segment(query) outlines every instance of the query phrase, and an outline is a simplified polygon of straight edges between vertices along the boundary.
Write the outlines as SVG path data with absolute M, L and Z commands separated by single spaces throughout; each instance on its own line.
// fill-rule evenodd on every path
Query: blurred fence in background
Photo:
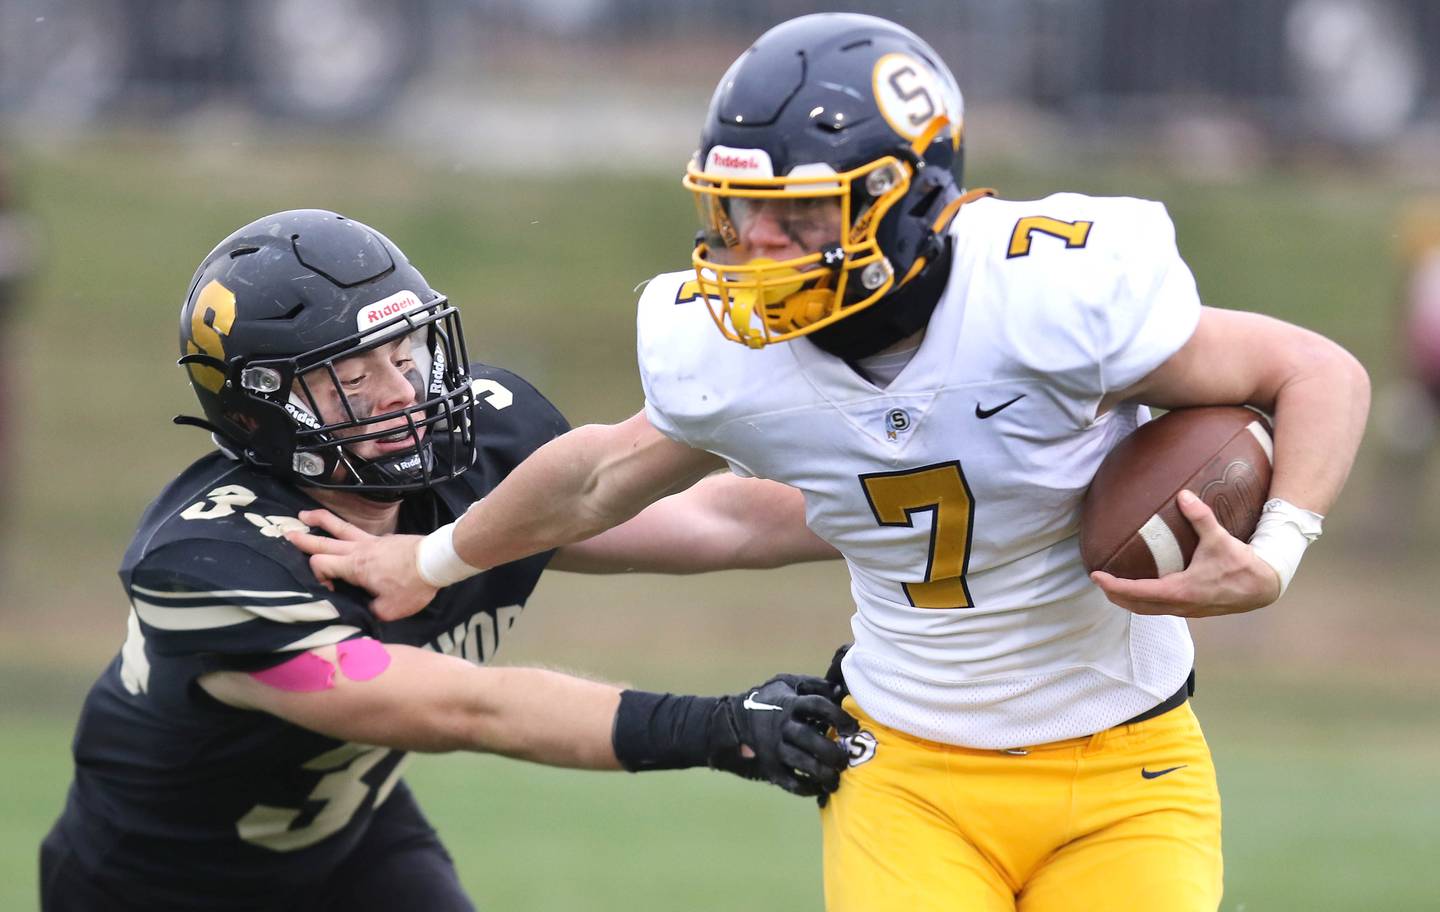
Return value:
M 786 0 L 201 0 L 0 0 L 0 116 L 76 126 L 111 117 L 173 117 L 210 102 L 238 104 L 279 119 L 324 124 L 357 124 L 387 110 L 411 82 L 441 67 L 468 66 L 481 73 L 515 59 L 514 48 L 540 48 L 529 62 L 536 68 L 581 47 L 720 47 L 722 62 L 771 24 L 824 5 Z M 895 0 L 834 6 L 898 19 L 924 36 L 951 62 L 972 102 L 1028 104 L 1088 124 L 1158 124 L 1170 116 L 1199 112 L 1247 121 L 1270 140 L 1335 143 L 1360 150 L 1388 142 L 1410 129 L 1435 129 L 1440 113 L 1440 4 L 1425 0 Z M 684 53 L 654 58 L 652 79 L 684 78 Z M 712 81 L 717 71 L 707 60 L 699 81 Z

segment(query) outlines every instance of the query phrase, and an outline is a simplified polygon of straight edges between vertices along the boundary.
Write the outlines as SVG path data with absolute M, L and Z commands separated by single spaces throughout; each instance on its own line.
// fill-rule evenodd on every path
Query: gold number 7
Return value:
M 1030 253 L 1033 233 L 1037 232 L 1064 240 L 1067 248 L 1084 248 L 1094 222 L 1086 221 L 1067 222 L 1044 216 L 1027 216 L 1018 220 L 1012 232 L 1006 259 L 1026 256 Z
M 914 607 L 943 609 L 966 608 L 973 605 L 965 579 L 972 540 L 972 497 L 958 460 L 899 472 L 875 473 L 859 476 L 876 521 L 883 526 L 913 527 L 913 515 L 923 511 L 932 513 L 929 551 L 924 582 L 903 583 L 906 595 Z

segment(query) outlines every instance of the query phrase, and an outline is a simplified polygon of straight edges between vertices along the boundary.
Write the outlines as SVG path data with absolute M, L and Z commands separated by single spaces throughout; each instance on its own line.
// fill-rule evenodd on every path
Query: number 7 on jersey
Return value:
M 912 527 L 914 514 L 925 511 L 932 514 L 930 539 L 925 581 L 902 584 L 912 605 L 921 608 L 948 609 L 971 607 L 972 603 L 965 579 L 972 540 L 972 497 L 958 460 L 943 463 L 897 472 L 864 474 L 859 477 L 875 518 L 880 525 Z

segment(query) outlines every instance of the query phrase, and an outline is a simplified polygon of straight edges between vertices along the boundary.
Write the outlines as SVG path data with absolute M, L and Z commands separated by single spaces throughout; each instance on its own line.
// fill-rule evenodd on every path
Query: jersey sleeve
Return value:
M 1073 403 L 1077 420 L 1093 418 L 1095 404 L 1107 394 L 1127 388 L 1158 367 L 1188 340 L 1199 319 L 1200 301 L 1193 276 L 1177 251 L 1174 227 L 1161 203 L 1127 198 L 1095 198 L 1074 194 L 1059 194 L 1031 203 L 1001 203 L 980 212 L 991 212 L 996 236 L 1013 249 L 1008 257 L 1000 245 L 985 311 L 992 315 L 996 342 L 1023 373 L 1042 378 Z M 1030 221 L 1089 227 L 1080 241 L 1053 236 L 1043 225 L 1036 227 L 1028 251 L 1014 254 L 1015 240 Z
M 657 404 L 655 399 L 649 395 L 647 390 L 644 410 L 646 417 L 650 424 L 666 437 L 689 446 L 696 446 L 685 435 L 678 424 Z
M 687 435 L 666 404 L 665 391 L 660 388 L 659 378 L 674 373 L 677 358 L 683 358 L 685 353 L 667 331 L 673 326 L 672 311 L 678 304 L 678 296 L 685 294 L 676 278 L 660 275 L 647 284 L 637 307 L 637 363 L 645 399 L 644 412 L 651 425 L 670 439 L 694 447 L 699 445 Z
M 211 668 L 255 669 L 283 661 L 289 654 L 346 640 L 369 632 L 369 613 L 356 595 L 326 590 L 312 579 L 302 581 L 275 559 L 237 542 L 198 538 L 178 541 L 152 551 L 131 571 L 127 586 L 135 616 L 147 645 L 159 657 L 205 656 Z
M 1119 267 L 1113 297 L 1090 314 L 1100 366 L 1098 393 L 1102 395 L 1127 388 L 1146 376 L 1182 347 L 1196 329 L 1201 305 L 1194 277 L 1177 249 L 1174 227 L 1162 203 L 1135 201 L 1137 218 L 1119 223 L 1120 248 L 1114 252 Z

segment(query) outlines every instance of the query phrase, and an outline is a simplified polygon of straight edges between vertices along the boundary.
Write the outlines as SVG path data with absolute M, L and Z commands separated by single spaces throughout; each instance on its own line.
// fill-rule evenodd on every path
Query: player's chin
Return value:
M 418 426 L 412 431 L 408 425 L 403 425 L 390 436 L 384 436 L 357 442 L 346 447 L 350 452 L 361 459 L 368 461 L 373 461 L 409 451 L 415 450 L 424 439 L 427 428 Z

